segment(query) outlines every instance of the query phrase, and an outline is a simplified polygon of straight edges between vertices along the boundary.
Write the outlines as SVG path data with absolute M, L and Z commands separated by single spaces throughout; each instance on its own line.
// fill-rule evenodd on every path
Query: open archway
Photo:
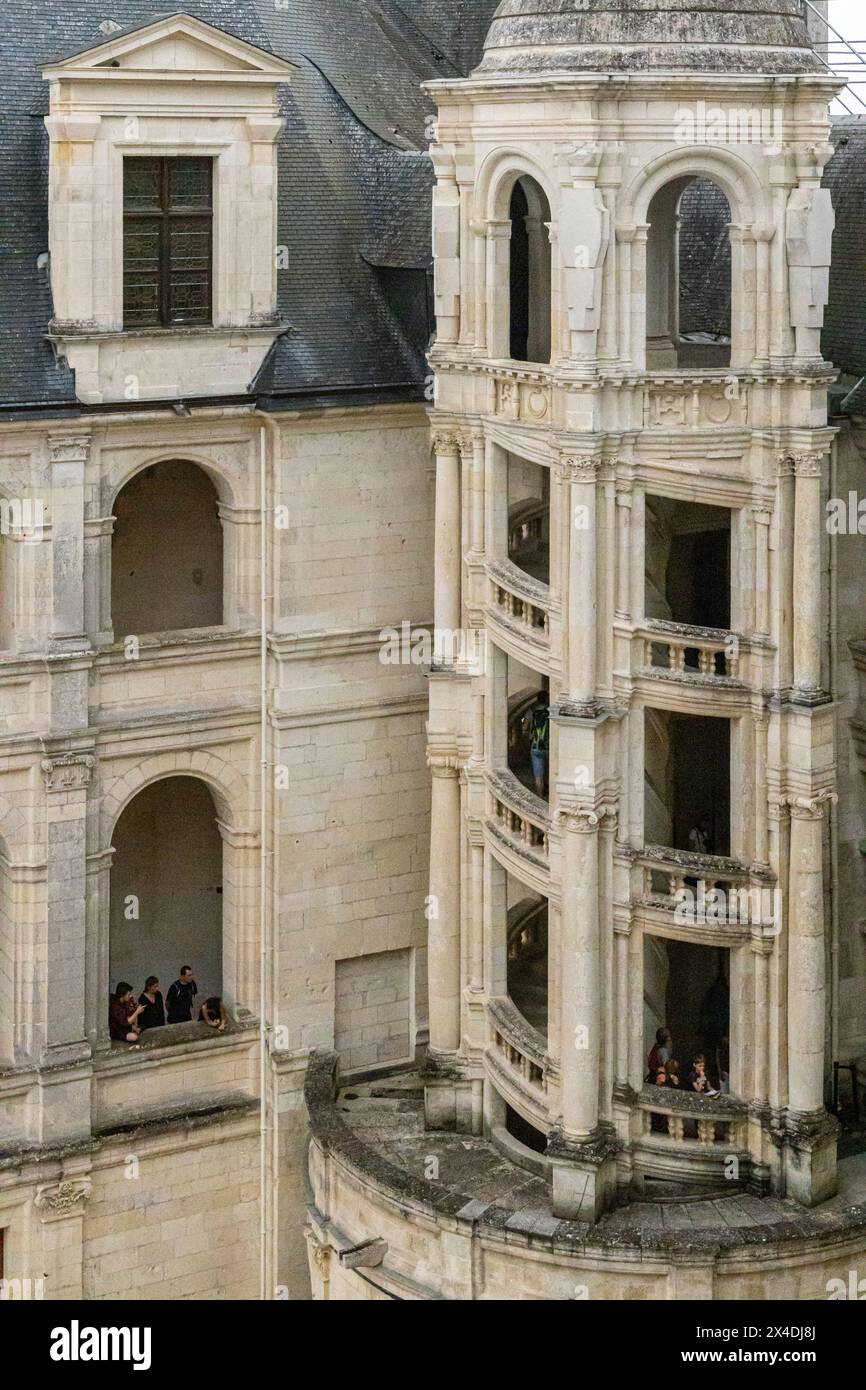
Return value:
M 223 537 L 216 489 L 205 471 L 195 463 L 183 459 L 159 461 L 137 473 L 119 492 L 114 505 L 115 520 L 112 538 L 112 622 L 115 636 L 219 626 L 223 621 Z
M 512 189 L 509 206 L 511 229 L 509 269 L 509 356 L 514 360 L 548 364 L 551 359 L 551 250 L 548 225 L 551 219 L 549 203 L 541 186 L 527 174 L 516 179 Z
M 731 208 L 725 193 L 712 179 L 687 174 L 673 180 L 657 191 L 649 205 L 647 251 L 646 356 L 648 369 L 728 367 L 731 362 L 732 269 L 730 236 Z
M 205 781 L 195 776 L 181 775 L 161 779 L 143 788 L 126 806 L 117 822 L 112 839 L 114 851 L 110 880 L 110 988 L 122 979 L 130 983 L 138 996 L 148 976 L 157 975 L 164 996 L 183 964 L 191 964 L 198 987 L 198 1004 L 210 995 L 223 995 L 223 849 L 213 797 Z

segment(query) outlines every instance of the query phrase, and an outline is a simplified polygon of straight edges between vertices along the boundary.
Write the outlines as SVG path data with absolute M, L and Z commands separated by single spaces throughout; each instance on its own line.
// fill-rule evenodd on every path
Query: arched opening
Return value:
M 137 794 L 120 815 L 113 836 L 114 855 L 110 875 L 110 989 L 121 979 L 131 984 L 137 1000 L 148 978 L 156 975 L 163 998 L 184 964 L 191 965 L 198 989 L 193 1018 L 197 1018 L 198 1008 L 210 995 L 223 995 L 223 849 L 213 798 L 207 785 L 197 777 L 180 775 L 156 781 Z
M 730 228 L 732 216 L 727 196 L 715 182 L 703 176 L 688 175 L 674 180 L 655 193 L 648 211 L 646 296 L 647 370 L 725 367 L 731 364 L 731 314 L 732 286 Z
M 711 1089 L 730 1093 L 730 987 L 731 971 L 730 950 L 646 935 L 644 955 L 644 1059 L 648 1062 L 659 1029 L 669 1034 L 669 1040 L 663 1044 L 669 1056 L 661 1058 L 675 1064 L 681 1091 L 694 1093 L 695 1085 L 689 1082 L 697 1056 L 703 1057 L 705 1070 Z M 647 1072 L 647 1081 L 656 1081 Z
M 548 1020 L 548 904 L 546 899 L 534 894 L 527 895 L 525 887 L 508 874 L 506 885 L 509 901 L 507 920 L 507 986 L 509 998 L 529 1024 L 543 1036 L 547 1036 Z
M 508 513 L 508 559 L 531 578 L 548 586 L 550 581 L 550 470 L 512 454 L 507 454 Z
M 511 227 L 509 270 L 509 355 L 514 360 L 549 364 L 551 356 L 551 252 L 548 227 L 551 217 L 548 201 L 541 187 L 530 176 L 522 176 L 515 182 L 508 207 Z
M 114 505 L 115 520 L 112 541 L 112 619 L 115 636 L 217 626 L 223 622 L 223 539 L 216 488 L 201 467 L 187 460 L 166 460 L 152 465 L 135 475 L 120 491 Z

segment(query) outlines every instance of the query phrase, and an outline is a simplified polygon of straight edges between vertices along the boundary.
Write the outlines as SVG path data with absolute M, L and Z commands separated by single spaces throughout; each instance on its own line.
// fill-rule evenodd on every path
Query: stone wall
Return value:
M 407 950 L 398 950 L 336 961 L 335 1048 L 339 1053 L 343 1073 L 409 1060 L 413 1056 L 414 1029 L 411 994 L 411 953 Z

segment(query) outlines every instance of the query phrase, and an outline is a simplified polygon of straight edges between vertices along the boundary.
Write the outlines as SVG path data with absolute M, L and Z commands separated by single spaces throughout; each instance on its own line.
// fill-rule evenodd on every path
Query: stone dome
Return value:
M 698 72 L 792 74 L 825 71 L 811 48 L 803 0 L 502 0 L 492 20 L 477 74 L 538 74 L 559 71 L 634 72 Z

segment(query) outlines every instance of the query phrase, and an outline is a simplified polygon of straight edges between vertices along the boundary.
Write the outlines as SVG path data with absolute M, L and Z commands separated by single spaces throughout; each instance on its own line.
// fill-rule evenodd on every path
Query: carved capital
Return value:
M 786 804 L 793 819 L 815 821 L 822 820 L 826 808 L 838 801 L 837 792 L 825 789 L 814 796 L 805 796 L 787 795 L 782 799 Z
M 460 434 L 455 430 L 435 430 L 432 436 L 432 446 L 436 456 L 453 456 L 459 454 L 460 446 Z
M 611 807 L 601 807 L 595 808 L 565 805 L 558 809 L 557 818 L 565 830 L 572 833 L 592 834 L 603 828 L 616 829 L 618 818 L 616 810 Z
M 463 761 L 455 751 L 445 751 L 438 749 L 428 749 L 426 755 L 426 761 L 433 777 L 450 779 L 458 777 L 463 767 Z
M 595 483 L 598 477 L 600 466 L 600 460 L 589 457 L 566 456 L 561 459 L 560 466 L 561 475 L 564 481 L 580 483 Z
M 65 792 L 84 789 L 89 786 L 96 758 L 88 754 L 67 753 L 53 758 L 49 757 L 40 761 L 44 785 L 49 792 Z
M 788 464 L 790 471 L 799 477 L 821 478 L 826 455 L 822 453 L 798 453 L 783 455 L 782 462 Z
M 81 434 L 73 435 L 65 434 L 61 435 L 49 436 L 49 458 L 52 465 L 67 463 L 86 463 L 89 457 L 91 443 L 90 436 Z

